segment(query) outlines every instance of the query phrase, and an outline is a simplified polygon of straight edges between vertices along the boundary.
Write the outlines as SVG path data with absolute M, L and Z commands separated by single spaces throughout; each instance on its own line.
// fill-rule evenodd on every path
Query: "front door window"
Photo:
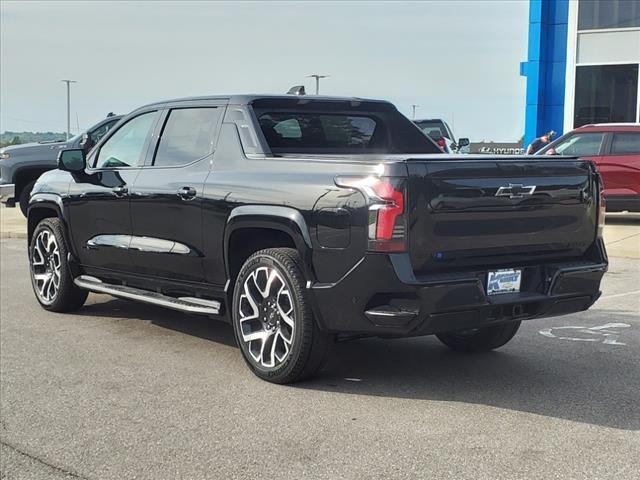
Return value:
M 555 153 L 559 155 L 578 156 L 595 156 L 599 155 L 604 133 L 584 133 L 573 135 L 555 146 Z
M 141 166 L 144 161 L 150 133 L 156 122 L 159 112 L 154 111 L 142 114 L 130 120 L 116 131 L 104 144 L 100 149 L 94 168 L 117 168 Z

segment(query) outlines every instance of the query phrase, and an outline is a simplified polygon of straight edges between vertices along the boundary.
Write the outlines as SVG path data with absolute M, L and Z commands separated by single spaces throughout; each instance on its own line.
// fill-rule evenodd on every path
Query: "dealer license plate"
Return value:
M 522 270 L 512 269 L 505 269 L 501 270 L 493 271 L 488 272 L 487 285 L 487 293 L 490 295 L 506 293 L 518 292 L 520 291 L 521 277 Z

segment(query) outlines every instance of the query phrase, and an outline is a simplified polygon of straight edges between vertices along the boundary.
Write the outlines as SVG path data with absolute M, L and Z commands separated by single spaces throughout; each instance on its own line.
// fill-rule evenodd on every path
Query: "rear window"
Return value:
M 253 106 L 260 128 L 269 147 L 274 154 L 347 154 L 370 153 L 441 153 L 438 148 L 390 104 L 380 103 L 329 101 L 271 99 L 267 101 L 255 101 Z
M 439 121 L 415 121 L 416 125 L 427 135 L 432 138 L 436 140 L 441 137 L 448 138 L 448 134 L 445 127 L 443 123 Z
M 615 155 L 636 154 L 640 154 L 640 133 L 615 133 L 611 148 L 611 154 Z
M 386 132 L 382 126 L 378 127 L 378 123 L 374 118 L 365 116 L 337 115 L 292 112 L 290 113 L 264 113 L 259 118 L 260 126 L 269 144 L 272 149 L 288 149 L 297 150 L 301 149 L 366 150 L 384 146 L 386 139 Z

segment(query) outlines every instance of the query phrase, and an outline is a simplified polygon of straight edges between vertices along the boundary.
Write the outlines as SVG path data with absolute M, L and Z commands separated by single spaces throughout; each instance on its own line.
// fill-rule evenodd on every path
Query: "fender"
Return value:
M 68 248 L 73 260 L 77 257 L 74 250 L 74 246 L 70 239 L 69 222 L 68 213 L 64 206 L 63 199 L 59 195 L 50 193 L 39 192 L 32 194 L 27 214 L 28 220 L 30 218 L 33 212 L 39 209 L 50 209 L 56 211 L 58 218 L 60 218 L 63 223 L 68 242 Z M 36 225 L 31 225 L 29 220 L 28 232 L 28 242 L 31 237 Z
M 224 242 L 225 260 L 229 251 L 229 241 L 234 231 L 245 228 L 268 228 L 282 231 L 292 238 L 297 249 L 303 257 L 307 274 L 311 273 L 310 265 L 312 245 L 310 234 L 305 219 L 299 211 L 291 207 L 259 205 L 246 205 L 234 208 L 229 215 L 225 229 Z M 227 278 L 231 277 L 228 268 L 229 261 L 225 261 L 227 272 Z M 313 278 L 308 275 L 308 279 Z

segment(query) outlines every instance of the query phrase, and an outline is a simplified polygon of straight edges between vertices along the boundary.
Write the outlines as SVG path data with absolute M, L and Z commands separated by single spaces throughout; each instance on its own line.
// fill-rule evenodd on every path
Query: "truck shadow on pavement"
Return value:
M 155 306 L 113 298 L 104 302 L 87 304 L 74 314 L 92 317 L 96 316 L 110 318 L 147 321 L 154 325 L 228 346 L 237 347 L 232 325 L 201 315 L 191 315 Z
M 636 343 L 623 346 L 567 341 L 542 337 L 535 321 L 523 327 L 511 343 L 499 350 L 478 354 L 463 354 L 450 351 L 434 337 L 392 340 L 370 339 L 337 344 L 324 371 L 315 379 L 299 386 L 303 388 L 362 395 L 479 404 L 625 430 L 640 430 L 640 368 Z
M 467 403 L 490 406 L 625 430 L 640 430 L 640 380 L 636 342 L 623 346 L 611 346 L 591 343 L 567 342 L 546 338 L 537 332 L 546 325 L 527 321 L 511 343 L 499 350 L 481 354 L 461 354 L 450 351 L 433 336 L 404 339 L 364 339 L 334 344 L 326 368 L 313 379 L 283 389 L 291 388 L 380 397 Z M 154 325 L 228 346 L 237 347 L 232 326 L 203 316 L 189 315 L 143 304 L 114 299 L 103 302 L 89 304 L 79 311 L 80 315 L 149 321 Z M 625 321 L 623 312 L 600 310 L 598 316 Z M 238 362 L 242 364 L 238 350 Z

